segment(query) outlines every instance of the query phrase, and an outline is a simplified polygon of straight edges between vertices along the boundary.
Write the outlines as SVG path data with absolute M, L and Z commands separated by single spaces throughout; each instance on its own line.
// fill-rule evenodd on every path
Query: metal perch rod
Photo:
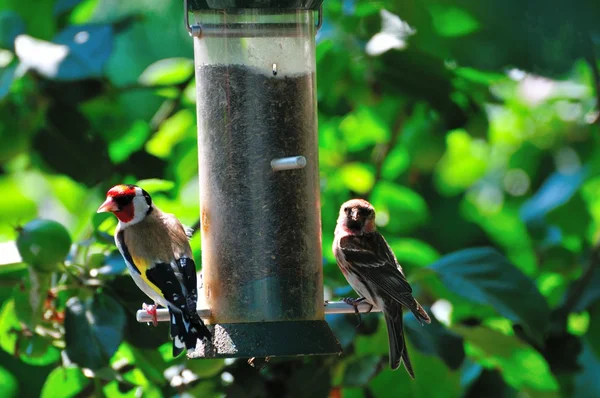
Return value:
M 336 301 L 332 302 L 325 302 L 325 315 L 336 314 L 354 313 L 355 311 L 354 307 L 342 301 Z M 136 316 L 137 321 L 143 323 L 152 322 L 152 317 L 144 310 L 138 310 Z M 169 321 L 169 316 L 167 308 L 157 309 L 157 317 L 158 321 Z M 361 313 L 367 313 L 371 305 L 363 302 L 357 305 L 358 311 Z M 210 317 L 210 309 L 199 309 L 198 314 L 201 318 L 206 319 Z M 373 307 L 371 312 L 382 312 L 377 307 Z

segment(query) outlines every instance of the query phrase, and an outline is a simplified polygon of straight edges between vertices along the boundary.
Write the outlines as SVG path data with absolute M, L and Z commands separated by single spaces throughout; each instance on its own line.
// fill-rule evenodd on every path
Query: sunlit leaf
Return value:
M 159 192 L 167 192 L 173 189 L 175 185 L 172 181 L 157 179 L 146 179 L 138 181 L 138 185 L 148 192 L 148 193 L 152 195 Z
M 157 61 L 146 68 L 139 78 L 139 83 L 150 86 L 163 85 L 172 85 L 179 84 L 187 80 L 194 73 L 194 62 L 192 59 L 182 58 L 168 58 Z
M 422 241 L 416 239 L 404 238 L 403 239 L 393 240 L 388 240 L 389 243 L 395 255 L 399 262 L 403 267 L 408 266 L 424 267 L 431 264 L 441 256 L 433 247 Z
M 468 343 L 466 352 L 477 359 L 479 363 L 486 367 L 499 369 L 503 374 L 505 381 L 517 389 L 528 387 L 536 390 L 549 391 L 554 391 L 558 390 L 558 384 L 549 367 L 542 355 L 513 336 L 509 336 L 483 327 L 470 328 L 466 327 L 455 327 L 454 329 L 462 335 Z
M 449 133 L 446 138 L 448 149 L 436 167 L 436 184 L 440 192 L 447 195 L 451 195 L 459 193 L 469 187 L 485 174 L 488 166 L 488 160 L 489 146 L 482 140 L 474 140 L 465 130 L 456 130 Z
M 112 141 L 109 145 L 109 154 L 112 161 L 118 164 L 128 159 L 130 155 L 141 148 L 142 148 L 150 134 L 150 128 L 148 123 L 137 119 L 133 124 L 119 139 Z
M 415 374 L 415 380 L 411 380 L 406 371 L 402 368 L 395 371 L 390 370 L 387 366 L 373 379 L 369 383 L 375 397 L 380 398 L 386 398 L 392 396 L 414 398 L 426 397 L 441 398 L 454 398 L 460 395 L 460 376 L 458 372 L 450 371 L 446 365 L 437 357 L 423 354 L 418 350 L 408 341 L 407 346 Z
M 344 137 L 344 142 L 350 152 L 360 151 L 377 143 L 384 143 L 389 139 L 390 133 L 388 128 L 371 108 L 361 107 L 356 111 L 347 115 L 340 123 L 339 128 Z
M 29 220 L 35 216 L 37 212 L 37 207 L 35 202 L 29 197 L 24 194 L 22 185 L 18 184 L 17 179 L 6 176 L 0 176 L 0 192 L 5 192 L 0 197 L 0 239 L 1 241 L 17 237 L 14 227 Z
M 393 180 L 399 177 L 403 172 L 407 170 L 410 165 L 410 156 L 408 151 L 405 147 L 401 146 L 397 146 L 388 153 L 382 166 L 382 175 L 385 179 L 389 180 Z
M 378 225 L 383 226 L 390 231 L 397 232 L 408 232 L 424 224 L 428 219 L 428 210 L 427 205 L 423 198 L 416 192 L 406 187 L 385 181 L 380 181 L 374 188 L 371 197 L 371 202 L 376 209 Z
M 21 328 L 15 310 L 15 303 L 13 299 L 5 301 L 0 309 L 0 346 L 3 350 L 11 355 L 14 355 L 17 338 L 16 332 Z
M 432 15 L 433 23 L 434 27 L 441 36 L 452 37 L 457 37 L 469 34 L 479 29 L 480 25 L 478 21 L 469 13 L 467 9 L 439 4 L 430 4 L 429 9 Z
M 361 163 L 350 163 L 343 166 L 338 172 L 344 184 L 348 189 L 361 194 L 366 193 L 371 190 L 375 181 L 374 174 L 371 167 Z
M 168 157 L 172 152 L 174 146 L 188 136 L 195 137 L 196 132 L 195 127 L 195 115 L 190 109 L 183 109 L 162 123 L 158 131 L 146 144 L 146 148 L 149 153 L 161 158 Z
M 3 397 L 10 398 L 15 398 L 19 396 L 18 391 L 19 393 L 19 388 L 18 381 L 15 376 L 6 369 L 0 366 L 0 386 L 2 386 L 2 393 Z

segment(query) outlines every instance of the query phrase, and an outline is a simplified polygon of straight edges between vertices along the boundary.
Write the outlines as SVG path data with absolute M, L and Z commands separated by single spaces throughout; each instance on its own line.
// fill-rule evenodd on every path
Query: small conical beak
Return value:
M 351 218 L 353 221 L 357 221 L 358 219 L 358 210 L 357 208 L 353 208 L 351 211 Z
M 108 212 L 113 212 L 118 210 L 118 207 L 112 198 L 108 197 L 102 205 L 98 208 L 97 213 Z

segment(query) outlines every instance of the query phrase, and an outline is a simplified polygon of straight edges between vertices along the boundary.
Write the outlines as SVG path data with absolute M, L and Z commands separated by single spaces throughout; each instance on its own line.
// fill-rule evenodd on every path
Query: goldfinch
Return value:
M 375 210 L 369 202 L 361 199 L 352 199 L 341 206 L 334 237 L 333 250 L 339 267 L 353 289 L 361 296 L 357 299 L 344 299 L 346 303 L 356 306 L 360 302 L 365 301 L 380 308 L 384 314 L 388 331 L 390 367 L 396 370 L 402 361 L 410 376 L 414 379 L 414 373 L 406 346 L 403 330 L 403 319 L 402 306 L 408 307 L 420 322 L 431 323 L 430 317 L 412 295 L 412 289 L 404 275 L 401 267 L 386 240 L 375 228 Z
M 189 240 L 192 231 L 184 227 L 174 215 L 163 212 L 154 205 L 150 196 L 146 191 L 136 185 L 116 185 L 108 191 L 105 202 L 98 208 L 97 212 L 112 212 L 119 220 L 115 233 L 116 245 L 124 259 L 131 276 L 139 288 L 154 301 L 156 305 L 142 305 L 153 318 L 153 324 L 157 326 L 156 307 L 157 303 L 168 308 L 171 320 L 170 334 L 173 341 L 173 356 L 177 356 L 185 349 L 194 349 L 198 338 L 211 338 L 211 334 L 197 313 L 197 279 L 195 266 Z

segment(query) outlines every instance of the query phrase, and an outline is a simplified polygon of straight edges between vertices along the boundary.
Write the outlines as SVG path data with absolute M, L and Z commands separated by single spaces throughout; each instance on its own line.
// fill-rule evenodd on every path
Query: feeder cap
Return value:
M 190 11 L 207 10 L 238 9 L 248 8 L 255 9 L 285 9 L 308 10 L 318 10 L 324 0 L 188 0 L 188 6 Z

